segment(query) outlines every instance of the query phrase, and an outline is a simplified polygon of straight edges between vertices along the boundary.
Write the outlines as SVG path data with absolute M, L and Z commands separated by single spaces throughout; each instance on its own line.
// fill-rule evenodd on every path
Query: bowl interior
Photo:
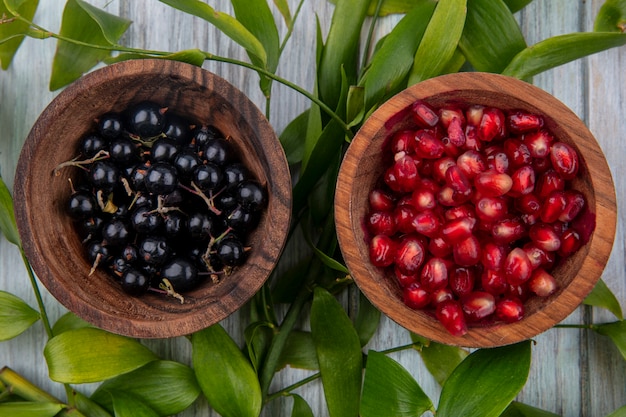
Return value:
M 407 329 L 437 342 L 473 347 L 484 347 L 508 344 L 533 337 L 562 320 L 576 308 L 599 279 L 610 252 L 615 230 L 615 195 L 611 175 L 601 150 L 592 135 L 581 120 L 559 101 L 539 88 L 517 80 L 493 74 L 473 73 L 458 73 L 431 79 L 408 88 L 381 106 L 364 124 L 351 143 L 339 173 L 336 197 L 336 221 L 340 247 L 355 281 L 369 299 L 382 311 Z M 463 107 L 472 104 L 497 107 L 503 110 L 524 110 L 544 116 L 546 127 L 560 140 L 573 145 L 581 157 L 581 172 L 571 185 L 586 196 L 589 210 L 586 221 L 590 226 L 596 221 L 595 230 L 590 240 L 580 250 L 560 264 L 553 272 L 560 285 L 558 292 L 546 299 L 534 297 L 527 301 L 525 317 L 519 322 L 505 325 L 495 324 L 484 327 L 471 327 L 464 337 L 452 337 L 429 312 L 414 310 L 403 304 L 399 285 L 370 263 L 364 219 L 368 211 L 368 194 L 378 182 L 383 170 L 382 146 L 394 132 L 410 125 L 409 106 L 419 99 L 437 107 L 446 104 L 456 103 Z
M 70 310 L 95 325 L 117 333 L 139 337 L 167 337 L 187 334 L 206 327 L 224 318 L 241 306 L 260 288 L 275 265 L 284 244 L 290 217 L 291 187 L 287 163 L 282 149 L 270 125 L 253 103 L 242 93 L 220 77 L 188 64 L 162 60 L 141 60 L 115 64 L 88 74 L 62 92 L 42 114 L 29 134 L 20 157 L 15 184 L 16 215 L 25 250 L 38 276 L 53 295 Z M 110 111 L 122 111 L 132 104 L 143 100 L 151 100 L 202 124 L 214 125 L 226 136 L 232 138 L 242 161 L 267 188 L 269 200 L 258 227 L 251 235 L 249 241 L 252 251 L 246 263 L 216 284 L 206 281 L 196 289 L 185 294 L 185 303 L 155 293 L 130 298 L 100 269 L 89 277 L 90 265 L 83 255 L 84 249 L 72 221 L 65 213 L 65 203 L 71 191 L 67 180 L 76 175 L 75 168 L 65 168 L 56 175 L 52 172 L 59 163 L 75 158 L 78 140 L 92 128 L 95 117 Z

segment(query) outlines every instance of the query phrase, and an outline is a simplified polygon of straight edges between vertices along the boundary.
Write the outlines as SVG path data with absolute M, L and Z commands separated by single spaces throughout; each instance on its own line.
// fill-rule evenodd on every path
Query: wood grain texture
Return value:
M 603 416 L 626 403 L 626 365 L 619 353 L 604 337 L 572 328 L 546 331 L 535 339 L 531 372 L 528 382 L 519 396 L 519 400 L 564 416 Z M 624 304 L 626 299 L 626 270 L 624 266 L 624 231 L 622 226 L 626 213 L 621 203 L 626 196 L 625 170 L 624 165 L 626 126 L 623 122 L 626 104 L 623 69 L 626 65 L 626 49 L 620 48 L 560 67 L 535 77 L 534 83 L 559 98 L 587 123 L 606 155 L 615 182 L 618 204 L 618 227 L 613 252 L 607 264 L 603 278 Z M 59 92 L 49 92 L 47 88 L 55 42 L 27 39 L 10 69 L 0 74 L 0 166 L 3 178 L 11 187 L 19 154 L 26 136 L 41 112 Z M 88 0 L 93 4 L 132 20 L 133 24 L 123 40 L 127 45 L 173 51 L 196 47 L 216 54 L 246 59 L 245 52 L 205 22 L 173 10 L 154 0 Z M 517 16 L 529 44 L 557 34 L 592 29 L 593 18 L 604 1 L 535 0 Z M 279 69 L 281 75 L 311 90 L 315 77 L 313 41 L 318 17 L 323 33 L 327 31 L 333 6 L 325 0 L 312 0 L 305 3 Z M 7 364 L 59 398 L 64 398 L 63 387 L 50 381 L 41 354 L 45 341 L 43 329 L 39 323 L 18 338 L 0 344 L 0 366 Z M 36 306 L 18 251 L 0 236 L 0 289 L 12 292 Z M 310 105 L 305 98 L 283 86 L 274 84 L 270 121 L 279 134 L 288 122 Z M 206 62 L 204 67 L 225 78 L 247 94 L 261 109 L 266 106 L 258 87 L 258 77 L 254 72 L 225 64 Z M 392 357 L 409 370 L 430 397 L 437 399 L 440 389 L 414 350 L 393 353 Z M 381 350 L 410 343 L 409 333 L 384 316 L 379 331 L 366 348 Z M 161 357 L 190 363 L 190 345 L 184 337 L 164 340 L 144 340 Z M 35 22 L 53 30 L 59 30 L 63 1 L 41 0 Z M 320 384 L 315 381 L 297 390 L 313 408 L 315 416 L 327 416 Z M 564 322 L 570 324 L 611 321 L 613 316 L 601 310 L 582 307 L 573 312 Z M 309 371 L 285 369 L 273 380 L 271 392 L 311 375 Z M 262 416 L 291 416 L 291 399 L 283 398 L 268 404 Z M 241 335 L 245 310 L 233 314 L 222 323 L 231 334 Z M 202 400 L 183 413 L 181 417 L 217 417 Z M 67 310 L 43 288 L 44 300 L 53 321 Z M 379 21 L 378 37 L 387 32 L 398 17 L 392 16 Z M 233 12 L 228 0 L 208 0 L 218 11 Z M 89 394 L 92 385 L 78 387 Z M 293 11 L 298 1 L 288 0 Z M 299 248 L 286 248 L 288 253 Z

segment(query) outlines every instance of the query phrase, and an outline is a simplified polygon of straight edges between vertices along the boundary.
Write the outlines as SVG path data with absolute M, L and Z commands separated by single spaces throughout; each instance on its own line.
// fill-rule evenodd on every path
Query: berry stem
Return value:
M 64 168 L 70 166 L 74 166 L 82 169 L 88 171 L 85 165 L 89 165 L 94 163 L 94 162 L 106 159 L 110 157 L 109 152 L 104 150 L 100 150 L 91 158 L 83 160 L 78 160 L 78 157 L 71 160 L 60 163 L 53 171 L 54 175 L 57 176 L 59 175 L 59 171 Z

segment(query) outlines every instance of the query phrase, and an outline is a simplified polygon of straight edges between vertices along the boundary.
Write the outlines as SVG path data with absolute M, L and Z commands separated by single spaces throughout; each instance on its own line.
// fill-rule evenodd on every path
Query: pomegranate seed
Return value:
M 567 229 L 561 236 L 561 245 L 558 251 L 558 254 L 563 257 L 569 256 L 576 252 L 582 246 L 582 242 L 579 234 L 575 230 L 571 229 Z
M 458 296 L 461 297 L 468 294 L 473 291 L 475 284 L 475 273 L 474 269 L 470 268 L 462 267 L 456 267 L 450 272 L 449 277 L 449 285 L 453 293 Z
M 395 209 L 393 213 L 393 217 L 395 221 L 395 225 L 398 232 L 406 234 L 414 231 L 412 223 L 417 211 L 413 206 L 405 204 L 406 205 L 400 205 Z
M 440 182 L 446 182 L 446 173 L 449 168 L 456 165 L 456 161 L 451 157 L 443 157 L 433 162 L 433 170 L 432 174 L 435 180 L 437 180 Z
M 497 301 L 496 306 L 495 315 L 497 319 L 502 321 L 506 323 L 513 323 L 519 321 L 523 318 L 524 314 L 524 307 L 523 302 L 518 298 L 508 297 Z
M 422 309 L 430 304 L 430 293 L 423 288 L 418 282 L 414 282 L 409 285 L 403 289 L 403 300 L 404 304 L 411 308 L 416 309 Z
M 528 148 L 520 139 L 510 138 L 505 140 L 503 144 L 503 149 L 508 157 L 509 161 L 514 167 L 518 167 L 532 163 L 532 157 Z
M 482 197 L 476 204 L 476 214 L 481 220 L 489 222 L 494 222 L 502 219 L 507 216 L 508 212 L 508 206 L 506 202 L 503 198 L 497 197 Z
M 478 191 L 485 196 L 492 197 L 497 197 L 506 194 L 511 188 L 513 184 L 512 178 L 509 175 L 492 170 L 488 170 L 476 176 L 474 184 Z
M 532 272 L 532 265 L 525 251 L 521 248 L 515 248 L 510 251 L 505 260 L 504 265 L 504 271 L 507 282 L 511 285 L 520 285 L 527 281 L 530 277 Z
M 436 308 L 436 316 L 439 321 L 450 334 L 457 337 L 465 335 L 467 332 L 467 324 L 463 312 L 463 310 L 460 303 L 454 300 L 449 300 L 438 304 Z
M 454 165 L 449 167 L 446 171 L 445 175 L 446 183 L 456 191 L 460 193 L 466 193 L 471 192 L 472 186 L 469 180 L 461 170 L 458 166 Z
M 369 194 L 369 204 L 371 209 L 375 211 L 391 211 L 394 207 L 394 200 L 393 196 L 389 193 L 385 191 L 378 189 L 373 189 Z
M 369 232 L 373 235 L 377 235 L 382 234 L 386 235 L 391 236 L 396 232 L 396 225 L 395 218 L 392 213 L 385 211 L 378 211 L 376 212 L 372 212 L 368 217 L 367 227 Z
M 464 193 L 455 190 L 449 186 L 445 186 L 440 189 L 437 195 L 437 199 L 438 203 L 444 206 L 449 207 L 456 206 L 462 204 L 466 202 L 470 199 L 472 195 L 470 190 Z
M 493 295 L 484 291 L 475 291 L 462 298 L 462 309 L 467 319 L 471 321 L 477 321 L 486 318 L 495 312 L 495 299 Z
M 465 126 L 464 122 L 462 119 L 455 117 L 451 121 L 447 127 L 447 136 L 449 139 L 450 143 L 456 147 L 461 147 L 466 143 Z
M 444 155 L 449 157 L 456 158 L 462 153 L 462 148 L 458 147 L 451 143 L 451 141 L 449 137 L 444 137 L 441 139 L 444 146 Z
M 478 139 L 476 127 L 468 124 L 466 127 L 465 134 L 466 139 L 465 142 L 464 149 L 471 150 L 480 151 L 482 147 L 482 142 Z
M 527 134 L 523 136 L 522 141 L 526 146 L 530 153 L 533 158 L 545 158 L 549 156 L 550 152 L 550 147 L 554 141 L 554 137 L 545 129 L 541 129 Z
M 420 274 L 420 283 L 427 291 L 432 292 L 438 289 L 446 287 L 448 283 L 448 262 L 447 262 L 440 258 L 430 258 L 424 265 Z
M 412 205 L 419 211 L 422 211 L 430 209 L 434 209 L 437 205 L 437 200 L 434 192 L 428 189 L 424 188 L 419 188 L 412 193 L 411 200 Z
M 566 205 L 558 219 L 558 220 L 566 223 L 571 221 L 575 219 L 581 212 L 585 205 L 585 198 L 582 193 L 573 190 L 569 190 L 565 192 Z
M 508 194 L 514 197 L 518 197 L 532 193 L 534 191 L 535 183 L 535 172 L 533 168 L 529 165 L 525 165 L 516 170 L 511 177 L 512 179 L 512 187 Z
M 510 285 L 506 292 L 504 296 L 508 298 L 517 298 L 523 302 L 529 299 L 532 294 L 529 289 L 527 285 L 523 284 L 524 285 L 520 285 L 514 286 Z
M 471 105 L 466 111 L 466 116 L 467 124 L 474 127 L 478 127 L 481 123 L 484 111 L 484 106 L 478 105 Z
M 393 189 L 400 192 L 409 192 L 415 189 L 419 181 L 419 177 L 415 159 L 409 155 L 405 155 L 396 161 L 392 167 L 395 180 L 394 188 L 391 184 L 387 184 Z
M 391 151 L 393 155 L 397 154 L 401 152 L 410 153 L 412 152 L 412 144 L 414 139 L 415 132 L 411 130 L 401 130 L 395 133 L 394 133 L 391 139 Z
M 396 243 L 392 238 L 386 235 L 376 235 L 371 239 L 369 247 L 369 253 L 370 259 L 373 265 L 379 267 L 383 267 L 390 266 L 394 261 L 396 253 Z
M 436 215 L 434 211 L 430 210 L 426 210 L 421 212 L 417 212 L 414 217 L 412 222 L 413 230 L 425 236 L 432 237 L 438 233 L 441 223 L 440 217 Z
M 458 119 L 465 125 L 465 116 L 463 112 L 460 108 L 452 106 L 445 106 L 439 109 L 439 116 L 442 126 L 447 129 L 450 125 L 454 119 Z
M 440 236 L 436 236 L 431 238 L 428 245 L 428 252 L 432 254 L 433 256 L 442 258 L 446 257 L 452 253 L 452 248 L 450 244 L 444 239 Z
M 577 174 L 579 167 L 578 155 L 575 149 L 569 145 L 563 142 L 555 142 L 550 149 L 550 157 L 553 167 L 557 173 L 561 175 L 561 177 L 567 180 L 573 179 Z
M 541 199 L 545 199 L 554 191 L 563 191 L 565 188 L 565 180 L 554 170 L 550 169 L 540 176 L 537 182 L 536 188 L 536 192 L 537 196 Z
M 540 214 L 541 220 L 546 223 L 552 223 L 558 220 L 563 213 L 567 204 L 565 193 L 561 191 L 553 191 L 546 199 L 543 203 Z
M 455 244 L 460 242 L 471 236 L 477 221 L 469 217 L 463 217 L 446 222 L 441 229 L 441 237 L 450 244 Z
M 447 287 L 443 287 L 445 288 L 440 288 L 436 290 L 431 293 L 431 304 L 435 306 L 443 302 L 453 300 L 455 299 L 455 297 L 451 290 Z
M 526 253 L 531 263 L 533 270 L 541 266 L 549 263 L 550 258 L 547 251 L 540 249 L 534 242 L 529 242 L 523 246 L 523 249 Z
M 482 264 L 486 270 L 500 271 L 503 267 L 505 258 L 507 254 L 504 246 L 496 244 L 492 242 L 488 242 L 483 246 L 482 257 Z
M 488 169 L 501 173 L 508 173 L 510 164 L 508 155 L 503 151 L 498 151 L 488 155 L 486 161 Z
M 416 274 L 424 261 L 425 255 L 425 246 L 422 240 L 414 236 L 407 236 L 401 240 L 396 251 L 394 261 L 396 266 L 402 273 L 409 274 Z
M 481 276 L 481 283 L 483 290 L 495 296 L 503 294 L 507 291 L 508 287 L 507 281 L 503 272 L 486 269 Z
M 419 278 L 417 274 L 406 274 L 402 272 L 396 267 L 394 267 L 394 275 L 397 281 L 402 288 L 408 287 L 411 283 L 418 282 Z
M 444 218 L 448 221 L 457 219 L 462 218 L 470 218 L 476 220 L 477 218 L 476 214 L 472 206 L 468 204 L 462 204 L 462 205 L 451 207 L 444 212 Z
M 435 136 L 432 131 L 426 130 L 420 130 L 415 133 L 413 147 L 414 145 L 415 154 L 421 158 L 430 159 L 436 159 L 441 157 L 444 152 L 444 145 L 440 139 Z
M 483 156 L 478 151 L 470 150 L 466 150 L 463 154 L 459 155 L 456 161 L 456 164 L 466 177 L 471 180 L 477 175 L 482 172 L 486 170 L 487 166 L 486 162 Z
M 477 237 L 472 235 L 453 245 L 453 257 L 456 264 L 460 266 L 471 266 L 476 265 L 480 261 L 481 255 L 481 250 L 480 243 Z
M 423 189 L 428 190 L 435 194 L 439 191 L 441 187 L 437 184 L 437 182 L 430 178 L 421 178 L 419 182 L 418 190 L 419 189 Z
M 538 248 L 549 252 L 553 252 L 558 250 L 561 245 L 561 241 L 558 235 L 552 227 L 552 226 L 540 223 L 539 223 L 532 226 L 529 231 L 529 236 L 532 241 Z
M 531 165 L 537 174 L 539 174 L 543 173 L 552 168 L 551 162 L 549 158 L 547 157 L 545 158 L 534 158 L 532 163 Z
M 423 127 L 432 127 L 436 126 L 439 121 L 439 117 L 435 111 L 426 103 L 418 100 L 419 101 L 414 102 L 411 108 L 413 119 L 416 123 Z
M 518 218 L 513 218 L 509 219 L 504 219 L 493 224 L 491 232 L 492 232 L 492 236 L 495 242 L 499 244 L 509 244 L 523 237 L 527 234 L 527 230 L 523 222 Z
M 518 134 L 538 129 L 543 126 L 543 119 L 541 116 L 524 111 L 520 110 L 510 112 L 507 116 L 507 126 L 511 132 Z
M 484 109 L 480 123 L 477 127 L 478 138 L 484 142 L 490 142 L 496 139 L 502 139 L 505 135 L 505 117 L 502 111 L 496 108 L 489 107 Z
M 541 207 L 541 202 L 538 197 L 534 194 L 527 194 L 516 198 L 514 204 L 516 209 L 525 214 L 539 214 Z
M 546 297 L 555 293 L 558 288 L 558 285 L 554 277 L 543 269 L 539 268 L 534 271 L 528 282 L 528 286 L 531 291 L 538 296 L 542 297 Z

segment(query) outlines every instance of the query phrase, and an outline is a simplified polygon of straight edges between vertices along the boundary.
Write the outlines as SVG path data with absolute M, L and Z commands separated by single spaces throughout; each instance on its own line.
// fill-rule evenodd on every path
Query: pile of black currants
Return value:
M 91 132 L 81 139 L 78 150 L 79 156 L 58 166 L 56 172 L 67 166 L 81 167 L 76 181 L 70 181 L 72 192 L 67 205 L 69 214 L 74 221 L 85 247 L 85 253 L 92 265 L 91 274 L 97 268 L 106 268 L 126 293 L 137 296 L 149 290 L 170 294 L 183 301 L 181 294 L 193 289 L 206 279 L 216 282 L 244 263 L 250 248 L 247 244 L 248 235 L 257 225 L 267 202 L 267 191 L 241 161 L 231 138 L 227 138 L 214 126 L 195 123 L 154 102 L 142 101 L 119 113 L 109 112 L 98 117 Z

